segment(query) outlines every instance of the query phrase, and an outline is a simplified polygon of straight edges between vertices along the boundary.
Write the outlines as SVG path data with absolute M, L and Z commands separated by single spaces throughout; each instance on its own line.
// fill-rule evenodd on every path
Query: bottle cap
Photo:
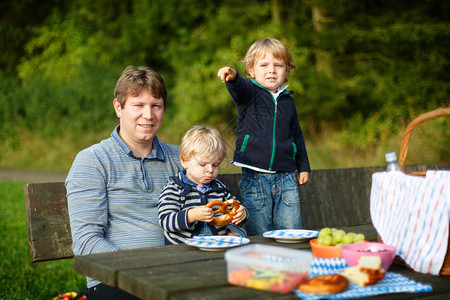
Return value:
M 389 152 L 385 154 L 386 161 L 389 162 L 396 161 L 397 159 L 396 153 L 394 152 Z

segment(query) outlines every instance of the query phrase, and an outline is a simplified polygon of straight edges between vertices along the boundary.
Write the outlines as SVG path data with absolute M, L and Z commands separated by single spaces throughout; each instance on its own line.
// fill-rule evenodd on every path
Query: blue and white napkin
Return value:
M 330 295 L 317 295 L 300 292 L 298 289 L 293 292 L 302 299 L 344 299 L 365 297 L 391 293 L 415 293 L 432 291 L 431 285 L 423 284 L 411 280 L 400 274 L 390 272 L 386 272 L 385 277 L 375 285 L 363 287 L 353 283 L 350 283 L 349 288 L 345 291 L 341 293 Z M 325 275 L 341 273 L 348 266 L 344 258 L 331 259 L 319 258 L 315 258 L 311 265 L 310 278 L 320 275 Z

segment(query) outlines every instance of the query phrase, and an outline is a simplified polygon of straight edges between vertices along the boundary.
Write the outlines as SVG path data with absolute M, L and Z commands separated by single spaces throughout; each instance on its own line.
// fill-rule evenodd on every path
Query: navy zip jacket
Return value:
M 267 170 L 281 172 L 307 172 L 311 171 L 301 128 L 299 123 L 294 101 L 290 95 L 294 92 L 284 90 L 275 100 L 272 93 L 263 87 L 257 81 L 241 77 L 238 73 L 234 81 L 227 81 L 226 86 L 237 107 L 238 116 L 236 132 L 236 148 L 234 154 L 234 161 Z

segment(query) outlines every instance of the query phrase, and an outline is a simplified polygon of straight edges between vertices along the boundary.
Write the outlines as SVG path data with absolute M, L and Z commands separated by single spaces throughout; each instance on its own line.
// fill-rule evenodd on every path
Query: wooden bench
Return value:
M 371 178 L 374 172 L 384 171 L 385 167 L 363 167 L 361 168 L 349 168 L 314 170 L 311 174 L 309 183 L 299 187 L 303 228 L 318 229 L 327 226 L 342 228 L 361 225 L 361 232 L 374 232 L 370 216 L 370 200 Z M 24 186 L 30 253 L 32 262 L 70 258 L 74 256 L 71 248 L 72 241 L 69 220 L 65 187 L 63 182 L 55 182 L 53 183 L 29 183 Z M 236 197 L 240 198 L 239 185 L 241 174 L 220 174 L 218 178 L 225 183 Z M 407 165 L 407 172 L 424 171 L 430 169 L 450 169 L 450 163 L 440 163 L 436 164 Z

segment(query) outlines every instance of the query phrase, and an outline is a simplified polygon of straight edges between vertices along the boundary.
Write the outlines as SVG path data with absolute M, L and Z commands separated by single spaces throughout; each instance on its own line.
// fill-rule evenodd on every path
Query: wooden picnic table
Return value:
M 260 299 L 300 299 L 294 293 L 286 294 L 280 294 L 234 286 L 227 282 L 227 266 L 224 257 L 225 251 L 205 251 L 183 244 L 178 245 L 162 246 L 140 249 L 80 256 L 74 257 L 74 267 L 77 272 L 95 279 L 114 287 L 118 287 L 142 299 Z M 450 278 L 443 276 L 434 276 L 415 272 L 405 267 L 393 264 L 389 271 L 398 273 L 418 282 L 432 285 L 434 291 L 430 292 L 412 294 L 408 293 L 387 294 L 366 298 L 375 299 L 450 299 Z M 291 243 L 282 243 L 260 236 L 249 237 L 251 243 L 255 243 L 310 250 L 309 242 Z M 365 233 L 367 240 L 376 240 L 376 232 L 368 226 L 360 227 L 356 226 L 345 229 Z

